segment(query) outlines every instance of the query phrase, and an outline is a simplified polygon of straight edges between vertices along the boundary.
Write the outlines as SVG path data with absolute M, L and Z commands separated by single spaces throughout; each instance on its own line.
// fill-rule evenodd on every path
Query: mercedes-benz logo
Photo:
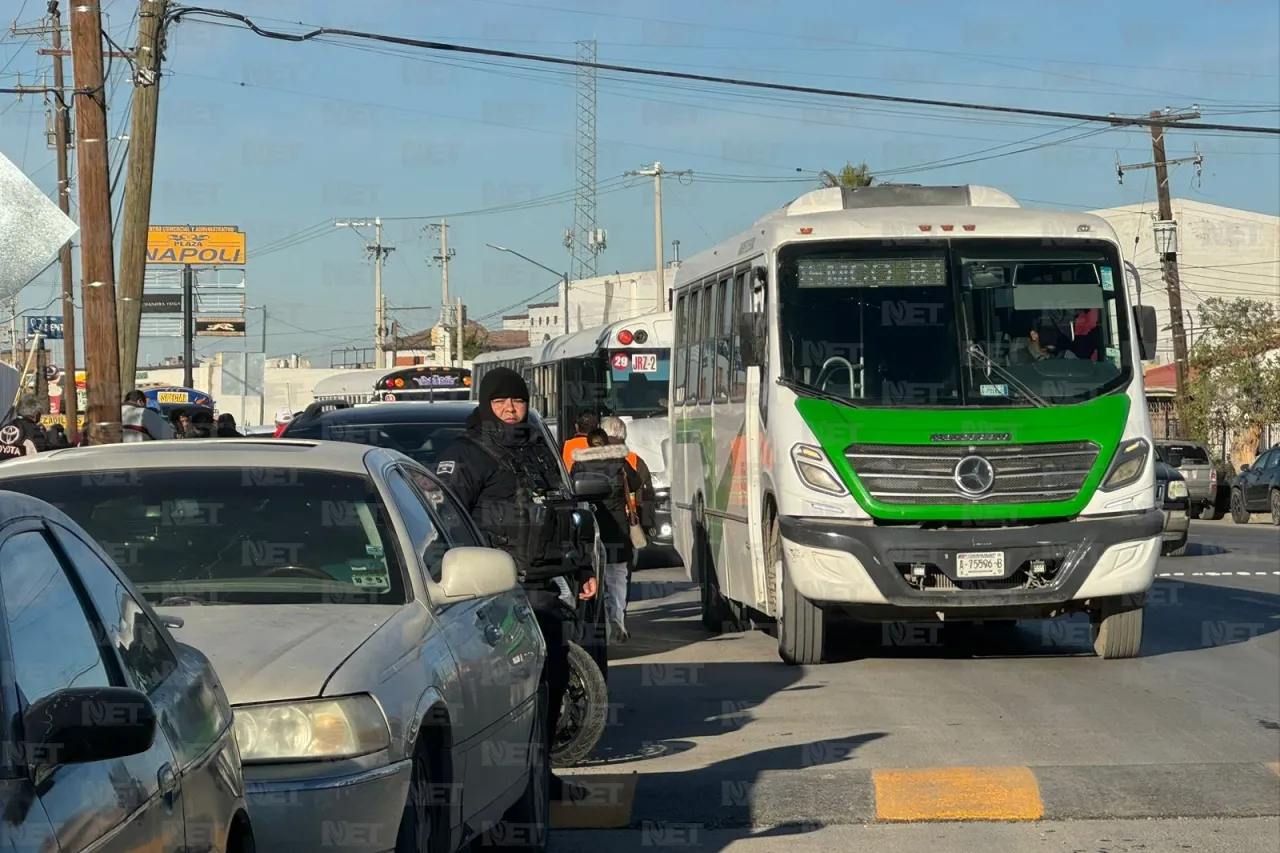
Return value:
M 988 460 L 979 456 L 971 455 L 960 460 L 955 467 L 953 474 L 954 481 L 960 490 L 968 495 L 975 496 L 983 494 L 990 490 L 994 483 L 994 468 Z

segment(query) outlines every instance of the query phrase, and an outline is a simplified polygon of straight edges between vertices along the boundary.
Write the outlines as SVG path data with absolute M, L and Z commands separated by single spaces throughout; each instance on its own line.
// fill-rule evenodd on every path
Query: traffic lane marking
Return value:
M 595 788 L 592 798 L 581 804 L 553 804 L 552 827 L 557 830 L 640 829 L 670 845 L 689 838 L 690 829 L 769 829 L 803 824 L 840 825 L 879 823 L 1196 818 L 1251 818 L 1280 816 L 1280 762 L 1260 763 L 968 767 L 903 769 L 817 768 L 736 772 L 712 767 L 696 770 L 616 775 L 580 775 L 574 781 Z
M 1257 571 L 1253 572 L 1243 571 L 1228 571 L 1220 572 L 1205 571 L 1201 572 L 1159 572 L 1154 575 L 1158 578 L 1187 577 L 1249 577 L 1272 576 L 1280 576 L 1280 571 Z
M 571 782 L 587 790 L 589 796 L 577 802 L 552 802 L 550 818 L 552 829 L 619 829 L 628 827 L 631 823 L 638 781 L 637 773 L 633 772 L 629 774 L 594 774 L 576 777 L 564 777 L 566 784 Z
M 876 800 L 876 818 L 884 821 L 1037 820 L 1043 816 L 1044 809 L 1036 776 L 1029 767 L 963 767 L 873 771 Z
M 1089 765 L 1038 767 L 1035 771 L 1046 806 L 1045 820 L 1070 820 L 1190 818 L 1244 818 L 1280 815 L 1280 775 L 1263 763 L 1230 763 L 1220 764 L 1190 763 L 1147 765 Z

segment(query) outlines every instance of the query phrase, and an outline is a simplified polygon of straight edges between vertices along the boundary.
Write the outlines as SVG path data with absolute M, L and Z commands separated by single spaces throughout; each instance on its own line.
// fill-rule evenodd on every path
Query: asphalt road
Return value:
M 1186 556 L 1162 559 L 1148 612 L 1141 658 L 1106 662 L 1094 657 L 1083 617 L 978 633 L 927 626 L 866 626 L 841 635 L 837 663 L 796 669 L 780 663 L 774 640 L 761 632 L 710 637 L 699 625 L 696 592 L 671 569 L 637 573 L 630 615 L 631 643 L 618 649 L 610 668 L 611 722 L 593 762 L 572 772 L 593 789 L 589 803 L 557 810 L 556 852 L 692 847 L 706 853 L 847 849 L 851 842 L 871 850 L 1106 851 L 1280 851 L 1280 529 L 1259 519 L 1247 525 L 1194 520 Z

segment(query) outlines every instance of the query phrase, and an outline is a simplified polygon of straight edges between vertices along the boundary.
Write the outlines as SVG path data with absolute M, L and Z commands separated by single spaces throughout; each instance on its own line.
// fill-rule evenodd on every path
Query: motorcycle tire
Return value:
M 594 659 L 588 652 L 576 643 L 569 643 L 570 677 L 557 727 L 551 758 L 554 768 L 571 767 L 581 763 L 592 753 L 603 734 L 608 718 L 608 693 L 606 681 Z

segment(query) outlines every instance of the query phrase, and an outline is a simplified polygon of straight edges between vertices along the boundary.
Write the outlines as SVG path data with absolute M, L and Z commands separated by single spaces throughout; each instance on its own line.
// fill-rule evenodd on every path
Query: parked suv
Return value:
M 1225 513 L 1220 507 L 1217 498 L 1219 479 L 1218 470 L 1207 447 L 1200 442 L 1175 440 L 1156 440 L 1155 445 L 1159 459 L 1179 471 L 1185 481 L 1191 507 L 1190 513 L 1206 520 L 1222 518 Z
M 1248 523 L 1251 513 L 1270 511 L 1273 522 L 1280 526 L 1280 445 L 1277 445 L 1257 458 L 1252 466 L 1244 463 L 1231 488 L 1230 505 L 1232 520 L 1238 524 Z

